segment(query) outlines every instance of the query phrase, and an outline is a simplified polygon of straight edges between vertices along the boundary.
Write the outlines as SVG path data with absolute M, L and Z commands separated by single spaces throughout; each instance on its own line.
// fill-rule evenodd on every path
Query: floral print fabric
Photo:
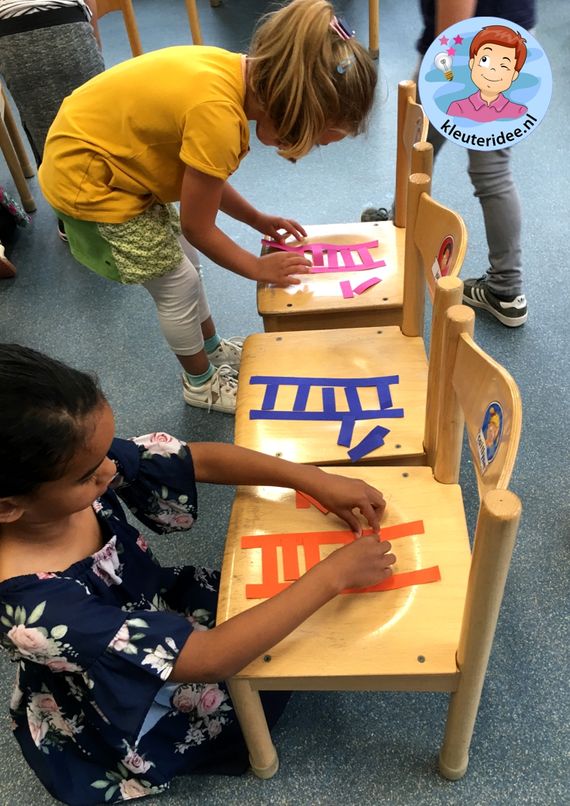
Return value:
M 214 625 L 219 573 L 195 567 L 162 568 L 155 560 L 143 536 L 127 520 L 119 499 L 123 500 L 138 519 L 158 533 L 189 529 L 197 515 L 196 492 L 192 459 L 186 445 L 165 434 L 153 434 L 130 441 L 115 440 L 110 455 L 117 464 L 118 475 L 107 493 L 93 504 L 104 536 L 102 549 L 65 570 L 15 577 L 0 584 L 0 641 L 19 667 L 11 707 L 14 733 L 27 760 L 51 794 L 68 804 L 112 803 L 162 791 L 174 775 L 190 772 L 208 763 L 214 752 L 239 745 L 246 765 L 247 757 L 227 692 L 222 684 L 165 684 L 180 651 L 193 629 L 204 630 Z

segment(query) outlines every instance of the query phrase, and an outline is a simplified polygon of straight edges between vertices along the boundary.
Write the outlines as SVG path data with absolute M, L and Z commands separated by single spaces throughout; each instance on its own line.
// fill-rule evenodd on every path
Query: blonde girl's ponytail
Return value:
M 248 78 L 250 90 L 275 127 L 281 147 L 280 154 L 289 159 L 299 159 L 310 151 L 327 128 L 337 128 L 355 136 L 363 131 L 372 105 L 377 78 L 375 66 L 365 49 L 352 37 L 345 39 L 330 24 L 335 18 L 333 6 L 326 0 L 293 0 L 282 8 L 263 17 L 254 34 L 250 48 Z

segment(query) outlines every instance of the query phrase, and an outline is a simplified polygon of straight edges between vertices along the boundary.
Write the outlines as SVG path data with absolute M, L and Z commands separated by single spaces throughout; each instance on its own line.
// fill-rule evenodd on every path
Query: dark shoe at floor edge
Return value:
M 521 294 L 507 300 L 497 297 L 487 286 L 486 277 L 468 279 L 464 281 L 463 301 L 472 306 L 486 310 L 505 326 L 510 327 L 519 327 L 527 321 L 528 315 L 527 304 L 525 295 Z

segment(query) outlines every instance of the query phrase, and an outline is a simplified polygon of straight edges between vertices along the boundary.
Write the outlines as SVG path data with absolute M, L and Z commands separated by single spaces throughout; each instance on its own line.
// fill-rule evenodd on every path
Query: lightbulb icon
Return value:
M 436 68 L 444 73 L 445 78 L 449 81 L 453 80 L 454 75 L 451 69 L 453 61 L 451 56 L 446 52 L 441 52 L 436 55 L 434 59 L 434 63 Z

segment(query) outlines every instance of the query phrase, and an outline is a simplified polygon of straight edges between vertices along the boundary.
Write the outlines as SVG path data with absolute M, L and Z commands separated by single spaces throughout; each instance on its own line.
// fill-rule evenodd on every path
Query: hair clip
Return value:
M 342 59 L 336 67 L 337 73 L 341 74 L 345 74 L 350 67 L 351 67 L 353 63 L 353 59 L 349 57 Z
M 342 40 L 347 41 L 355 36 L 355 31 L 350 28 L 345 18 L 339 17 L 334 16 L 330 23 L 330 27 Z

